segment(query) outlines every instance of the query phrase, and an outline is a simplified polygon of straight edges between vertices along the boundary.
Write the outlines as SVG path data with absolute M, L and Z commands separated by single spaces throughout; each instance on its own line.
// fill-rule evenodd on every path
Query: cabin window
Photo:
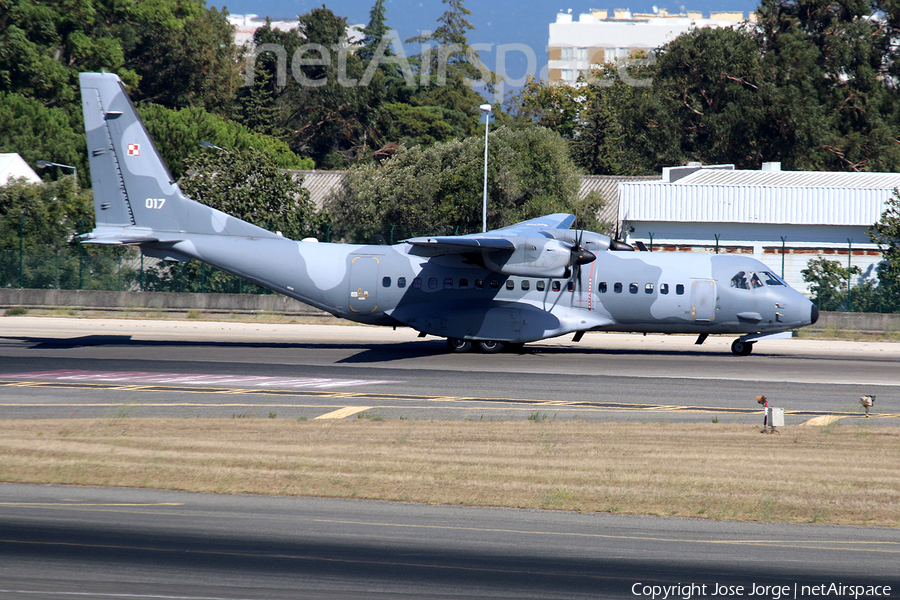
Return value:
M 598 286 L 598 292 L 601 293 L 607 293 L 607 282 L 600 282 Z
M 669 294 L 669 284 L 665 283 L 661 283 L 660 286 L 659 290 L 660 294 L 665 295 Z
M 622 293 L 623 289 L 623 284 L 620 282 L 616 282 L 614 285 L 614 293 Z
M 521 282 L 521 289 L 524 291 L 528 291 L 530 288 L 530 281 L 528 280 L 524 280 L 524 278 Z
M 632 294 L 637 294 L 638 292 L 638 284 L 636 283 L 630 283 L 629 286 L 629 292 Z
M 391 286 L 391 278 L 386 276 L 387 277 L 383 277 L 382 283 L 383 287 L 388 288 Z
M 429 289 L 437 289 L 438 285 L 438 279 L 434 277 L 430 277 L 428 281 L 428 285 Z
M 677 284 L 676 287 L 676 294 L 679 295 L 683 295 L 685 291 L 685 288 L 683 284 Z
M 553 281 L 551 287 L 552 291 L 555 292 L 559 292 L 561 288 L 560 282 L 558 281 Z
M 495 279 L 492 279 L 490 283 L 490 289 L 494 290 L 498 290 L 500 288 L 500 284 L 499 280 Z
M 567 289 L 570 293 L 575 291 L 575 285 L 574 281 L 570 280 L 567 283 Z
M 652 283 L 649 283 L 645 284 L 645 293 L 648 294 L 652 294 L 654 290 L 654 284 Z
M 477 289 L 483 289 L 484 285 L 484 283 L 483 279 L 475 279 L 474 284 L 474 288 Z
M 445 278 L 444 281 L 443 285 L 444 289 L 453 289 L 454 285 L 454 281 L 453 278 Z
M 515 289 L 515 284 L 513 280 L 507 280 L 506 283 L 506 288 L 507 290 L 511 290 Z
M 406 277 L 398 277 L 397 284 L 399 289 L 400 288 L 405 288 L 407 283 Z
M 544 291 L 546 286 L 545 281 L 541 280 L 540 280 L 536 282 L 536 289 L 539 291 Z
M 420 289 L 422 286 L 422 279 L 418 277 L 417 277 L 413 279 L 412 284 L 412 288 L 416 289 Z
M 468 279 L 464 278 L 461 278 L 459 284 L 459 288 L 462 289 L 468 289 Z

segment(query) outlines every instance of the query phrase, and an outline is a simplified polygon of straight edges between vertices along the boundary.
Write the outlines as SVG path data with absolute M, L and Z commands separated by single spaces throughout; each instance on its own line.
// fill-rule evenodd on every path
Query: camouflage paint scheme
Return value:
M 84 243 L 137 245 L 145 255 L 171 260 L 199 260 L 340 317 L 362 323 L 409 326 L 425 334 L 447 337 L 453 350 L 468 351 L 472 339 L 490 353 L 505 344 L 520 344 L 568 333 L 592 330 L 702 334 L 725 333 L 742 334 L 731 350 L 747 355 L 757 339 L 814 323 L 818 313 L 809 300 L 772 274 L 772 270 L 757 260 L 741 256 L 637 252 L 600 234 L 572 230 L 573 215 L 554 214 L 485 233 L 456 237 L 414 238 L 395 245 L 350 245 L 291 240 L 186 198 L 170 175 L 116 74 L 82 73 L 80 79 L 97 224 L 93 231 L 80 237 Z

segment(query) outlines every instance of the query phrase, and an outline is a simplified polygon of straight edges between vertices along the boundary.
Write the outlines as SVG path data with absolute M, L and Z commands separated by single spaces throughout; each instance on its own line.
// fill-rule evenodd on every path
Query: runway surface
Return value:
M 900 532 L 894 529 L 748 523 L 445 506 L 308 498 L 227 496 L 169 491 L 0 484 L 0 597 L 5 600 L 85 598 L 226 599 L 485 598 L 549 599 L 590 598 L 811 598 L 900 598 Z M 817 593 L 831 588 L 839 593 Z
M 761 410 L 753 398 L 764 393 L 772 406 L 784 407 L 788 426 L 829 415 L 867 426 L 900 426 L 900 344 L 833 342 L 792 339 L 759 342 L 752 356 L 736 357 L 728 350 L 732 337 L 711 338 L 702 346 L 695 346 L 693 337 L 589 334 L 578 344 L 565 337 L 529 344 L 518 354 L 447 354 L 443 339 L 417 338 L 414 330 L 371 327 L 17 317 L 0 318 L 0 418 L 129 416 L 134 417 L 213 417 L 348 418 L 364 413 L 384 418 L 455 419 L 523 419 L 537 412 L 549 418 L 571 419 L 761 423 Z M 859 399 L 864 393 L 877 396 L 871 419 L 864 419 Z

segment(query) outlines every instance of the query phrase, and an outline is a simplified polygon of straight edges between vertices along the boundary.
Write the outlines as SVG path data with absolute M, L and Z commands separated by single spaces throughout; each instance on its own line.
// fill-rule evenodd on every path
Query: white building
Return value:
M 780 171 L 780 163 L 764 163 L 762 171 L 736 170 L 731 165 L 679 167 L 664 169 L 662 180 L 657 182 L 624 182 L 619 184 L 618 216 L 629 236 L 628 242 L 641 241 L 655 251 L 686 251 L 748 254 L 764 262 L 796 289 L 809 293 L 801 274 L 809 260 L 821 257 L 860 267 L 863 273 L 853 279 L 852 284 L 877 277 L 876 266 L 881 260 L 880 252 L 867 235 L 869 228 L 880 219 L 894 190 L 900 186 L 900 173 L 867 173 Z
M 30 183 L 40 183 L 42 180 L 30 166 L 16 153 L 4 153 L 0 155 L 0 186 L 4 186 L 8 184 L 9 179 L 23 178 Z
M 628 9 L 615 9 L 611 18 L 606 9 L 592 9 L 590 13 L 581 14 L 576 22 L 570 12 L 561 12 L 557 15 L 556 22 L 549 24 L 548 63 L 549 81 L 556 83 L 574 84 L 581 74 L 589 74 L 592 67 L 640 56 L 647 56 L 650 50 L 657 48 L 695 27 L 734 27 L 745 21 L 743 12 L 712 12 L 707 20 L 699 11 L 688 11 L 682 14 L 669 14 L 664 8 L 652 14 L 632 14 Z

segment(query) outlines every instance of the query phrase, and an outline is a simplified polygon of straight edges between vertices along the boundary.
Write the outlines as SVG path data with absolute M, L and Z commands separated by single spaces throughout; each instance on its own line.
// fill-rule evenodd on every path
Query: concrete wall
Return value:
M 227 313 L 252 313 L 269 312 L 302 316 L 328 316 L 325 312 L 282 295 L 171 293 L 36 289 L 0 289 L 0 311 L 12 307 L 37 308 L 51 309 L 61 307 L 83 310 L 97 310 L 120 311 L 140 309 L 158 310 L 169 312 L 185 312 L 192 310 Z
M 300 316 L 329 316 L 325 312 L 281 295 L 214 294 L 92 291 L 76 290 L 15 289 L 0 288 L 0 312 L 12 307 L 51 309 L 63 307 L 84 310 L 120 311 L 144 309 L 168 312 L 185 312 L 195 310 L 210 313 L 256 313 L 267 312 Z M 900 314 L 854 313 L 823 312 L 813 329 L 822 329 L 833 327 L 843 330 L 877 332 L 900 331 Z

